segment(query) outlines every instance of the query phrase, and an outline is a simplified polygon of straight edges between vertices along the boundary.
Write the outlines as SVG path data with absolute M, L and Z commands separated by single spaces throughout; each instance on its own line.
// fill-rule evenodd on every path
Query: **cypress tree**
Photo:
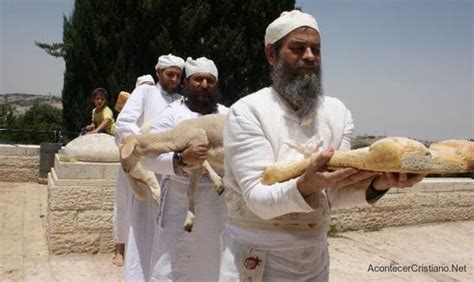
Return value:
M 72 15 L 63 19 L 63 42 L 51 44 L 35 43 L 51 55 L 64 57 L 66 64 L 62 96 L 63 102 L 63 119 L 65 130 L 77 131 L 90 121 L 91 105 L 90 94 L 93 89 L 100 86 L 109 90 L 109 105 L 113 105 L 119 90 L 132 90 L 136 77 L 145 74 L 154 74 L 154 66 L 159 55 L 171 53 L 185 58 L 206 56 L 215 62 L 219 71 L 219 80 L 224 104 L 229 105 L 241 97 L 269 84 L 270 80 L 263 50 L 263 40 L 266 26 L 283 11 L 294 9 L 295 0 L 220 0 L 105 0 L 101 1 L 87 0 L 76 0 Z

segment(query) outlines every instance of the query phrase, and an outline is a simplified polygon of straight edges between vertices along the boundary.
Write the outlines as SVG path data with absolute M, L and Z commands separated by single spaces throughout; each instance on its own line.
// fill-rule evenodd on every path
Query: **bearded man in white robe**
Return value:
M 382 174 L 348 168 L 330 172 L 325 166 L 335 150 L 348 150 L 354 125 L 350 112 L 340 100 L 323 95 L 321 83 L 321 39 L 318 24 L 311 15 L 295 10 L 290 12 L 285 12 L 268 26 L 265 35 L 265 56 L 272 69 L 272 86 L 260 90 L 241 99 L 230 108 L 224 131 L 226 201 L 228 209 L 228 217 L 222 239 L 222 249 L 219 281 L 327 281 L 329 273 L 329 260 L 326 236 L 330 219 L 330 209 L 372 203 L 380 199 L 390 187 L 408 187 L 421 180 L 424 175 Z M 261 184 L 260 180 L 263 172 L 268 165 L 282 161 L 303 159 L 305 154 L 313 152 L 317 144 L 322 145 L 322 152 L 301 177 L 268 186 Z
M 124 281 L 148 281 L 149 267 L 151 252 L 150 247 L 153 243 L 156 219 L 159 210 L 157 205 L 152 198 L 151 193 L 147 190 L 146 201 L 139 201 L 132 193 L 124 173 L 120 167 L 118 174 L 114 213 L 114 234 L 116 243 L 125 243 Z M 182 71 L 184 67 L 184 59 L 170 54 L 160 56 L 155 67 L 158 80 L 157 85 L 139 84 L 134 90 L 117 118 L 116 129 L 116 141 L 118 145 L 123 138 L 131 135 L 140 134 L 150 126 L 150 122 L 155 118 L 171 103 L 182 97 L 176 92 L 180 84 Z
M 223 195 L 218 194 L 213 184 L 208 177 L 204 176 L 196 189 L 194 198 L 195 210 L 192 232 L 184 231 L 183 224 L 188 212 L 188 189 L 190 181 L 189 175 L 182 170 L 188 164 L 205 160 L 208 147 L 206 143 L 200 141 L 193 143 L 187 148 L 181 152 L 163 154 L 158 157 L 148 157 L 141 161 L 143 167 L 162 175 L 169 175 L 162 183 L 162 201 L 158 224 L 156 228 L 155 239 L 152 249 L 151 272 L 151 281 L 217 281 L 220 261 L 220 236 L 223 230 L 226 207 Z M 218 71 L 213 61 L 202 57 L 195 60 L 188 58 L 185 65 L 186 76 L 182 93 L 186 97 L 173 103 L 159 115 L 151 127 L 151 132 L 159 132 L 169 129 L 184 120 L 210 114 L 227 114 L 228 109 L 219 103 L 220 93 L 218 85 Z M 217 171 L 221 176 L 224 171 Z

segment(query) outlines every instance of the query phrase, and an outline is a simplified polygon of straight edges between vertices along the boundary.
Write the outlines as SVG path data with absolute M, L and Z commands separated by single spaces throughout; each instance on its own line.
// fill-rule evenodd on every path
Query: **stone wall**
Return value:
M 39 165 L 40 145 L 8 145 L 0 144 L 0 181 L 11 182 L 35 182 L 38 180 L 39 170 Z
M 55 254 L 112 252 L 114 248 L 112 220 L 116 179 L 119 163 L 69 162 L 61 162 L 56 154 L 54 167 L 48 176 L 48 241 L 50 253 Z M 420 224 L 434 222 L 468 220 L 474 220 L 474 180 L 467 178 L 430 178 L 409 189 L 393 189 L 374 205 L 370 206 L 333 210 L 331 223 L 333 230 L 339 231 L 358 230 L 375 230 L 385 227 Z
M 48 242 L 50 253 L 55 254 L 80 253 L 97 253 L 110 252 L 114 251 L 112 216 L 113 216 L 114 196 L 116 181 L 116 174 L 118 170 L 119 163 L 66 162 L 61 162 L 56 154 L 55 164 L 48 176 Z
M 392 189 L 380 200 L 372 206 L 333 210 L 332 215 L 331 224 L 334 229 L 338 231 L 361 230 L 376 230 L 384 227 L 420 224 L 434 222 L 470 220 L 474 220 L 474 180 L 467 178 L 428 178 L 408 189 Z

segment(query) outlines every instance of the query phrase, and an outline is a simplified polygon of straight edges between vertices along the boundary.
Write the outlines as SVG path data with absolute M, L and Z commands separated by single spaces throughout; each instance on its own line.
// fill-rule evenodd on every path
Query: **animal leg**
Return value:
M 144 192 L 141 190 L 149 188 L 151 192 L 153 198 L 157 204 L 159 204 L 161 189 L 159 184 L 155 176 L 152 172 L 146 170 L 142 167 L 140 163 L 137 163 L 133 169 L 129 172 L 125 172 L 134 192 L 140 200 L 144 200 L 145 196 Z
M 173 151 L 180 151 L 186 148 L 189 144 L 189 140 L 183 137 L 173 129 L 167 131 L 156 133 L 149 133 L 138 135 L 131 135 L 123 139 L 119 147 L 120 159 L 123 168 L 125 172 L 132 170 L 142 157 L 152 155 L 158 155 Z M 205 138 L 205 133 L 203 130 L 195 129 L 187 131 L 191 140 L 199 138 L 200 139 Z
M 193 227 L 193 220 L 195 217 L 195 192 L 200 182 L 202 177 L 203 169 L 204 168 L 200 167 L 199 168 L 192 170 L 190 174 L 190 182 L 189 184 L 187 193 L 188 197 L 188 210 L 186 218 L 184 224 L 184 229 L 189 232 L 191 232 Z
M 138 163 L 142 156 L 141 156 L 135 152 L 135 150 L 137 146 L 137 141 L 135 137 L 136 136 L 129 136 L 124 139 L 121 142 L 119 146 L 119 152 L 121 165 L 124 172 L 128 172 L 134 169 L 135 165 Z
M 140 199 L 138 186 L 146 183 L 151 190 L 153 197 L 157 203 L 159 203 L 160 193 L 160 188 L 153 174 L 145 170 L 140 166 L 139 162 L 142 157 L 148 155 L 157 155 L 168 152 L 175 151 L 180 151 L 184 149 L 189 145 L 189 141 L 185 138 L 181 138 L 172 129 L 168 131 L 159 133 L 150 133 L 139 135 L 131 135 L 123 139 L 119 147 L 120 161 L 124 172 L 129 174 L 133 179 L 130 184 Z M 186 131 L 191 139 L 206 140 L 205 132 L 201 129 L 193 129 Z
M 202 164 L 204 168 L 207 172 L 211 180 L 215 186 L 216 192 L 220 195 L 222 194 L 224 190 L 224 186 L 221 178 L 210 165 L 208 161 L 206 159 Z
M 145 200 L 146 196 L 145 191 L 145 189 L 147 189 L 146 185 L 138 180 L 133 178 L 129 173 L 125 173 L 126 178 L 127 178 L 131 188 L 136 198 L 141 201 Z

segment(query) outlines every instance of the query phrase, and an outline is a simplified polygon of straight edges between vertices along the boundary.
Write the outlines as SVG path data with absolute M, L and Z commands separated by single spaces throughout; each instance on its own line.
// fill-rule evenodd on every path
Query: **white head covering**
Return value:
M 274 43 L 288 34 L 292 31 L 300 27 L 306 26 L 314 29 L 319 32 L 319 28 L 315 18 L 309 14 L 302 12 L 298 10 L 293 10 L 291 11 L 286 11 L 282 12 L 280 16 L 271 23 L 269 25 L 266 30 L 265 37 L 265 46 Z
M 212 75 L 218 80 L 218 71 L 216 66 L 213 61 L 204 57 L 196 58 L 198 59 L 194 60 L 190 57 L 188 57 L 185 66 L 186 78 L 190 76 L 195 73 L 208 73 Z
M 173 66 L 175 66 L 181 69 L 182 70 L 184 66 L 185 63 L 183 59 L 179 57 L 175 56 L 170 53 L 171 54 L 165 55 L 163 55 L 158 58 L 158 61 L 155 67 L 156 71 L 158 69 L 164 69 Z
M 137 87 L 142 84 L 147 83 L 153 85 L 155 84 L 155 82 L 152 76 L 148 74 L 146 75 L 145 75 L 138 77 L 136 83 L 136 87 Z

